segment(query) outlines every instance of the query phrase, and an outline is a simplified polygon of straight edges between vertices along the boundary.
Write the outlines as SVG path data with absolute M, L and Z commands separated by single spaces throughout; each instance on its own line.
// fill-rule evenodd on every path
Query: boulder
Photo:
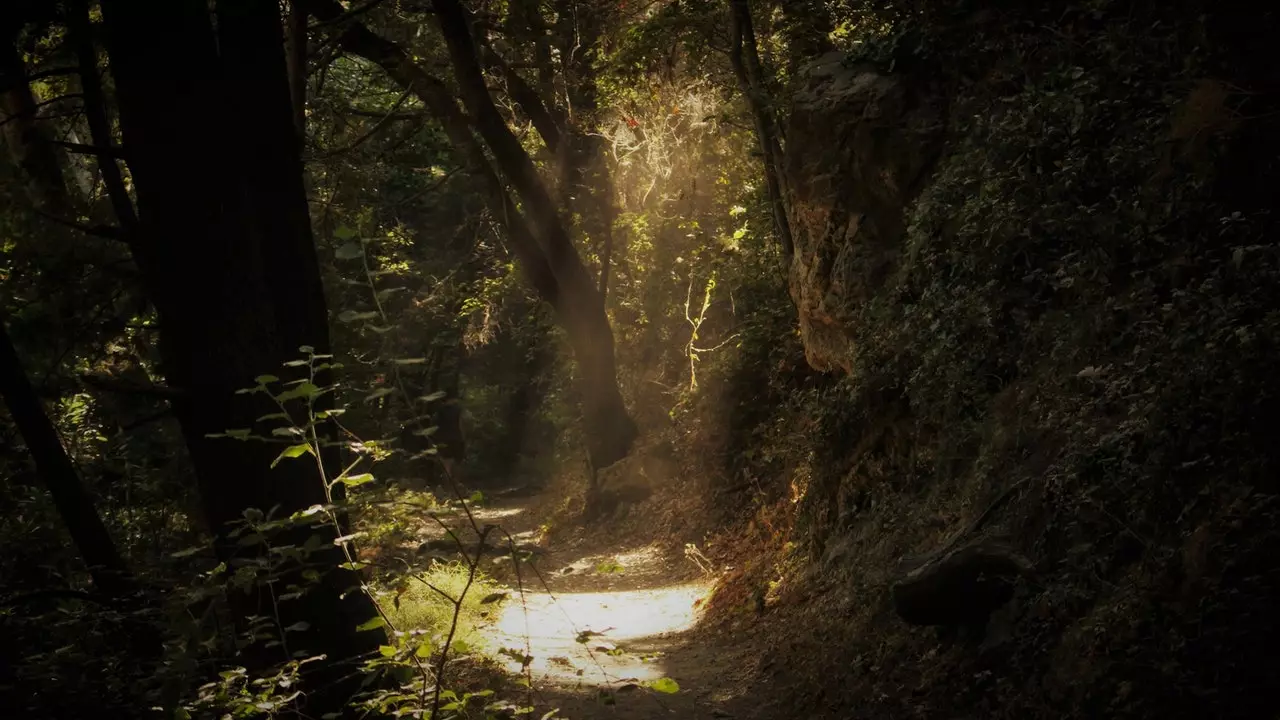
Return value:
M 868 65 L 851 64 L 843 53 L 829 53 L 802 70 L 786 121 L 786 155 L 782 172 L 795 250 L 789 274 L 790 293 L 799 310 L 800 327 L 808 361 L 816 370 L 851 369 L 853 347 L 848 329 L 849 311 L 881 288 L 899 264 L 905 245 L 905 208 L 918 193 L 942 147 L 946 104 L 941 90 L 915 78 L 882 73 Z
M 983 538 L 967 543 L 944 548 L 934 553 L 903 561 L 898 578 L 891 590 L 894 607 L 900 618 L 912 625 L 948 627 L 983 627 L 991 614 L 1012 599 L 1014 584 L 1018 578 L 1032 576 L 1035 568 L 1028 559 L 1002 543 Z

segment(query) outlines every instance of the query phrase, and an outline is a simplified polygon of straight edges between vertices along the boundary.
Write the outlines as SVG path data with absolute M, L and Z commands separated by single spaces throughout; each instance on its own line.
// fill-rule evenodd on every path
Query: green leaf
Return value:
M 430 656 L 432 649 L 430 642 L 425 641 L 416 647 L 415 652 L 416 657 L 421 658 L 426 658 Z
M 334 234 L 335 237 L 341 240 L 348 240 L 357 236 L 357 234 L 355 230 L 346 225 L 342 225 L 335 229 Z
M 374 476 L 370 473 L 362 473 L 358 474 L 345 476 L 338 478 L 338 482 L 343 483 L 347 488 L 355 487 L 375 481 Z
M 385 626 L 386 622 L 384 618 L 380 616 L 376 616 L 365 622 L 359 625 L 355 628 L 357 632 L 369 631 L 381 628 Z
M 356 571 L 362 569 L 368 565 L 365 563 L 357 561 L 353 562 L 343 562 L 337 566 L 341 569 Z
M 425 396 L 419 397 L 418 400 L 422 402 L 429 403 L 439 400 L 445 397 L 447 393 L 443 391 L 437 391 Z
M 239 428 L 235 429 L 229 429 L 225 431 L 226 436 L 240 440 L 244 440 L 249 438 L 251 434 L 251 430 L 246 428 Z
M 279 381 L 280 378 L 274 375 L 265 374 L 259 376 L 255 378 L 255 382 L 261 385 L 266 385 L 266 384 Z
M 289 458 L 296 458 L 312 452 L 312 448 L 309 444 L 304 443 L 300 444 L 292 445 L 283 450 L 271 464 L 273 469 L 282 459 Z
M 276 437 L 304 437 L 304 432 L 301 428 L 290 426 L 286 427 L 277 427 L 272 430 L 272 435 Z
M 197 546 L 169 554 L 171 558 L 184 558 L 193 556 L 205 550 L 204 546 Z
M 385 334 L 395 329 L 395 327 L 391 325 L 385 326 L 378 326 L 369 324 L 365 324 L 364 328 L 378 334 Z
M 310 624 L 305 621 L 299 621 L 285 628 L 285 632 L 304 632 L 310 628 Z
M 285 413 L 280 412 L 276 413 L 271 413 L 260 417 L 255 420 L 255 422 L 260 423 L 270 420 L 288 420 L 289 416 Z
M 425 357 L 418 357 L 414 358 L 398 358 L 393 361 L 398 365 L 412 365 L 423 364 L 427 361 Z
M 679 692 L 679 686 L 676 681 L 668 677 L 663 677 L 647 683 L 648 687 L 658 692 L 669 694 L 673 694 Z
M 397 651 L 395 647 L 390 645 L 381 645 L 378 649 L 380 654 L 385 657 L 393 657 Z

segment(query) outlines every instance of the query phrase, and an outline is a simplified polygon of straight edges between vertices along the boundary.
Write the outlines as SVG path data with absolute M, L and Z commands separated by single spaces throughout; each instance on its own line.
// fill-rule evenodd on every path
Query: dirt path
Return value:
M 514 680 L 523 677 L 532 683 L 536 719 L 552 708 L 571 720 L 674 718 L 743 718 L 737 669 L 742 666 L 729 654 L 715 649 L 695 628 L 713 585 L 683 553 L 664 552 L 656 545 L 616 540 L 600 534 L 575 533 L 537 548 L 533 563 L 523 565 L 518 579 L 509 561 L 485 567 L 512 590 L 495 622 L 482 633 L 490 651 L 497 654 Z M 493 501 L 475 513 L 478 524 L 496 524 L 514 538 L 518 546 L 531 548 L 539 522 L 539 498 L 497 493 Z M 654 688 L 672 689 L 671 682 L 679 686 L 678 692 L 664 693 Z

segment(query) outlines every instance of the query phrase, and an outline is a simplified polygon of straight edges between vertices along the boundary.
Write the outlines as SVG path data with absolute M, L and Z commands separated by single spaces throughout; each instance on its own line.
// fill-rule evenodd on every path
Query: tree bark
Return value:
M 197 475 L 204 514 L 221 560 L 263 558 L 265 546 L 240 544 L 232 529 L 250 507 L 284 516 L 327 500 L 313 462 L 287 458 L 271 469 L 280 446 L 209 437 L 231 428 L 254 428 L 256 418 L 275 409 L 261 394 L 236 394 L 264 373 L 285 373 L 281 364 L 298 358 L 302 344 L 324 354 L 329 346 L 327 318 L 309 222 L 283 52 L 283 32 L 276 4 L 241 0 L 219 1 L 216 35 L 204 0 L 103 0 L 103 10 L 125 144 L 138 202 L 139 230 L 133 253 L 160 319 L 162 369 L 170 387 L 183 393 L 172 402 Z M 305 621 L 309 629 L 285 634 L 287 652 L 328 658 L 309 665 L 305 712 L 312 716 L 341 711 L 361 678 L 348 665 L 376 649 L 385 638 L 378 632 L 355 632 L 356 626 L 377 615 L 368 596 L 349 590 L 361 582 L 355 572 L 336 567 L 344 559 L 332 542 L 335 528 L 317 525 L 283 533 L 271 542 L 300 546 L 314 533 L 324 549 L 279 569 L 276 586 L 306 588 L 301 598 L 279 603 L 262 583 L 254 593 L 233 593 L 233 608 L 241 624 L 251 615 L 278 615 L 283 626 Z M 255 647 L 248 660 L 260 668 L 289 658 L 281 650 Z M 303 578 L 308 566 L 323 573 L 318 583 Z
M 793 240 L 786 211 L 786 190 L 781 169 L 783 165 L 783 153 L 779 140 L 775 115 L 768 98 L 750 11 L 749 0 L 729 0 L 731 41 L 730 50 L 731 64 L 752 113 L 756 134 L 764 164 L 767 189 L 777 232 L 782 243 L 785 257 L 789 260 L 794 253 Z
M 92 577 L 94 583 L 105 595 L 122 596 L 134 590 L 134 583 L 126 566 L 98 513 L 55 429 L 40 402 L 20 361 L 3 322 L 0 317 L 0 391 L 35 463 L 38 475 L 50 493 L 51 497 Z
M 308 43 L 307 20 L 307 13 L 300 0 L 288 0 L 288 9 L 286 35 L 287 65 L 294 126 L 300 143 L 304 142 L 306 135 L 307 60 Z
M 627 456 L 638 431 L 627 413 L 617 382 L 612 332 L 599 291 L 576 252 L 547 189 L 533 163 L 496 108 L 486 86 L 471 33 L 471 18 L 458 0 L 437 0 L 433 7 L 449 50 L 461 96 L 479 133 L 494 156 L 499 168 L 511 183 L 528 210 L 534 232 L 563 295 L 562 316 L 577 358 L 588 449 L 594 467 L 603 468 Z

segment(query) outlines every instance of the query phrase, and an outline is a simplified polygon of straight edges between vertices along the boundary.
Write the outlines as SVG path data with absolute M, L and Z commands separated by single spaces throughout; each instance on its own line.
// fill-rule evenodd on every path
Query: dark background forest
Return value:
M 1280 490 L 1280 347 L 1280 72 L 1277 10 L 1244 2 L 801 0 L 7 0 L 0 20 L 0 716 L 28 718 L 246 717 L 1253 718 L 1277 713 Z M 576 602 L 613 609 L 596 624 Z M 622 637 L 640 618 L 673 620 Z

